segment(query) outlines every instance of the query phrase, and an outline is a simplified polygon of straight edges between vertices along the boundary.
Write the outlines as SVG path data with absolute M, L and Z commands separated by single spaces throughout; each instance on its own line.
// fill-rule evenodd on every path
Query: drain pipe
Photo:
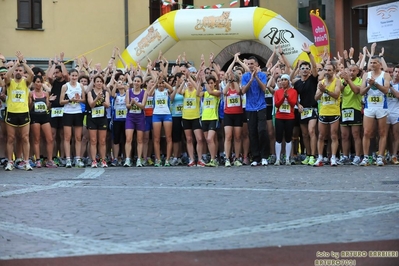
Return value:
M 125 48 L 128 47 L 129 43 L 129 16 L 128 1 L 130 0 L 124 0 L 124 19 L 125 37 Z

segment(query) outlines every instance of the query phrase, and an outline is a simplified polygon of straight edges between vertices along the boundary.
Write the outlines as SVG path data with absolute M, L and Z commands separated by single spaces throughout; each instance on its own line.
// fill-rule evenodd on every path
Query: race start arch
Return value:
M 252 40 L 256 39 L 273 51 L 276 45 L 280 45 L 289 62 L 293 65 L 300 59 L 308 61 L 308 56 L 301 50 L 303 43 L 310 44 L 312 54 L 316 54 L 316 49 L 312 42 L 311 42 L 279 14 L 264 8 L 254 7 L 249 8 L 232 8 L 210 9 L 183 9 L 170 12 L 160 17 L 129 45 L 121 55 L 127 64 L 132 63 L 136 66 L 138 62 L 147 62 L 147 57 L 152 60 L 156 60 L 160 50 L 164 53 L 181 40 Z M 123 67 L 120 61 L 117 67 Z

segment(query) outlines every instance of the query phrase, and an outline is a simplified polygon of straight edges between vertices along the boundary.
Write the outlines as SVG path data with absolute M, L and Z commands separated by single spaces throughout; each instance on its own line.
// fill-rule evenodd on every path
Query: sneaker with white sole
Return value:
M 242 164 L 239 159 L 235 159 L 234 163 L 234 167 L 235 166 L 239 167 L 242 166 Z
M 5 167 L 5 171 L 12 171 L 14 168 L 14 162 L 12 161 L 8 161 Z
M 255 167 L 258 166 L 258 162 L 257 161 L 253 161 L 251 164 L 251 166 Z
M 355 156 L 355 157 L 352 162 L 351 164 L 354 165 L 359 166 L 359 165 L 361 162 L 361 160 L 359 156 Z
M 225 167 L 231 167 L 231 164 L 229 159 L 226 159 L 225 162 Z
M 378 156 L 376 162 L 377 166 L 384 166 L 383 156 L 382 158 L 382 156 Z
M 104 168 L 108 168 L 108 165 L 105 159 L 102 159 L 101 162 L 101 167 Z
M 324 166 L 323 159 L 317 159 L 315 163 L 312 165 L 315 167 L 319 167 Z
M 274 166 L 280 166 L 280 161 L 281 160 L 277 159 L 274 164 Z
M 136 162 L 136 167 L 143 167 L 143 165 L 140 158 L 138 158 Z
M 267 166 L 268 164 L 268 163 L 267 159 L 263 158 L 261 162 L 262 167 L 263 166 Z
M 72 166 L 72 164 L 71 159 L 66 159 L 66 166 L 64 167 L 69 168 L 73 167 Z
M 126 158 L 125 162 L 123 166 L 126 167 L 131 167 L 132 163 L 131 165 L 131 161 L 130 158 Z
M 78 168 L 84 168 L 85 166 L 85 165 L 81 159 L 79 158 L 80 159 L 76 159 L 75 167 Z
M 359 166 L 369 166 L 370 165 L 369 158 L 368 157 L 364 157 L 362 161 L 360 162 Z
M 336 158 L 334 158 L 332 157 L 330 161 L 330 165 L 333 166 L 337 166 L 337 162 Z

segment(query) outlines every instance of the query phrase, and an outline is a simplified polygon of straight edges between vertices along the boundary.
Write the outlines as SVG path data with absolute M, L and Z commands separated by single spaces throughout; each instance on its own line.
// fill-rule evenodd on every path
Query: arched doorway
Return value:
M 254 56 L 258 59 L 260 67 L 263 68 L 272 54 L 272 51 L 266 46 L 256 41 L 250 40 L 246 40 L 244 41 L 240 41 L 232 44 L 226 47 L 215 57 L 214 61 L 221 66 L 222 70 L 226 71 L 234 58 L 234 54 L 239 51 L 243 51 L 240 55 L 240 59 L 249 58 L 250 56 Z

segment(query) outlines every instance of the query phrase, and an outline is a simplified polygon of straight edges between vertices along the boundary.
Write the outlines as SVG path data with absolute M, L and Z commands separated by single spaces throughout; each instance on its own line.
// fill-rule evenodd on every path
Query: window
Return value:
M 246 5 L 248 6 L 245 6 L 245 4 L 246 0 L 240 0 L 240 7 L 250 7 L 260 6 L 259 4 L 259 0 L 250 0 L 248 4 Z
M 17 21 L 18 25 L 18 28 L 31 29 L 41 29 L 42 27 L 42 1 L 40 0 L 18 0 L 17 3 L 18 17 Z
M 174 10 L 178 10 L 180 5 L 178 1 L 179 0 L 174 0 L 175 4 L 165 5 L 164 5 L 162 0 L 150 0 L 149 6 L 150 8 L 150 24 L 151 24 L 155 21 L 161 16 L 169 12 Z M 172 2 L 172 0 L 167 0 L 170 2 Z

